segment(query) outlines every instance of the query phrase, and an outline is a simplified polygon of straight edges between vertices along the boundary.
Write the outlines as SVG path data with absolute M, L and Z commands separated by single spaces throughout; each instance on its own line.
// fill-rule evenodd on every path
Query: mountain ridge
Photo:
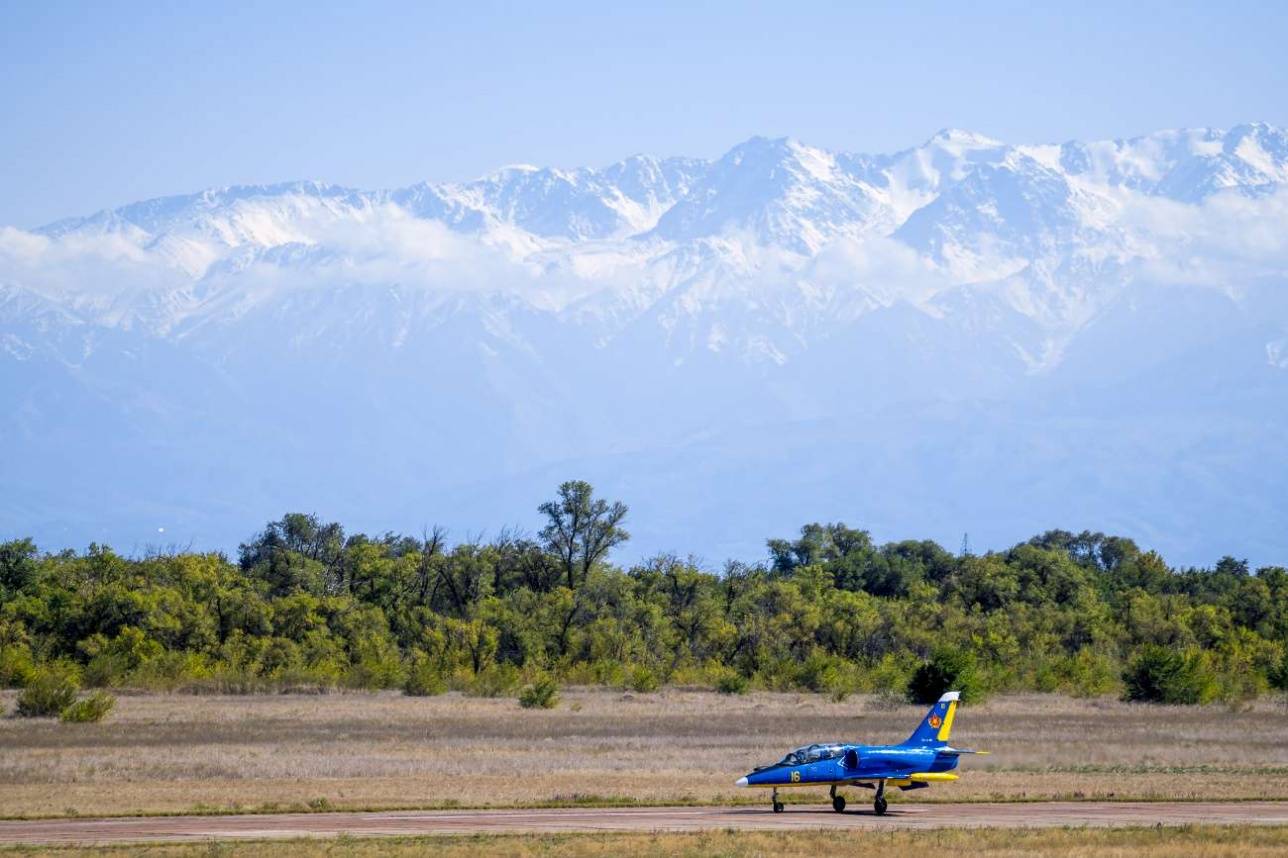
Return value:
M 923 533 L 910 497 L 947 528 L 1020 536 L 1049 526 L 1135 529 L 1165 550 L 1198 563 L 1230 533 L 1282 563 L 1288 547 L 1279 525 L 1286 503 L 1231 496 L 1229 485 L 1288 475 L 1277 454 L 1288 414 L 1288 132 L 1262 122 L 1226 129 L 1175 129 L 1122 140 L 1012 145 L 956 128 L 889 155 L 830 151 L 788 138 L 751 137 L 714 160 L 636 155 L 599 168 L 507 167 L 473 180 L 370 191 L 312 181 L 237 186 L 148 200 L 27 231 L 0 227 L 0 387 L 14 404 L 0 425 L 16 499 L 0 513 L 55 543 L 128 532 L 172 508 L 194 537 L 225 546 L 284 507 L 334 506 L 334 517 L 362 521 L 355 508 L 494 521 L 483 486 L 520 511 L 555 469 L 590 472 L 627 499 L 653 509 L 668 478 L 683 498 L 641 531 L 640 550 L 715 544 L 753 555 L 755 540 L 813 514 Z M 749 510 L 712 480 L 746 487 L 742 473 L 762 466 L 773 501 Z M 725 506 L 708 540 L 689 519 Z M 1193 498 L 1178 497 L 1176 456 L 1182 456 Z M 1163 412 L 1177 419 L 1165 443 L 1150 431 Z M 1209 529 L 1175 524 L 1220 509 Z M 985 525 L 970 523 L 975 508 L 996 510 Z M 449 489 L 474 501 L 425 500 Z M 233 523 L 243 499 L 257 514 Z M 1036 480 L 1035 462 L 1062 473 Z M 866 476 L 889 484 L 856 491 Z
M 1277 151 L 1268 157 L 1281 160 L 1288 147 L 1288 131 L 1265 122 L 1249 122 L 1226 130 L 1209 127 L 1167 129 L 1134 137 L 1083 142 L 1071 140 L 1060 143 L 1022 144 L 1010 145 L 970 130 L 946 127 L 931 135 L 920 145 L 885 155 L 826 150 L 806 146 L 792 137 L 770 138 L 756 135 L 731 148 L 723 157 L 709 160 L 679 156 L 660 157 L 639 152 L 600 168 L 556 168 L 523 164 L 503 166 L 469 181 L 433 183 L 426 180 L 401 188 L 366 190 L 315 179 L 300 179 L 268 184 L 245 184 L 211 187 L 193 193 L 169 195 L 96 211 L 88 215 L 63 218 L 32 230 L 41 233 L 66 230 L 71 225 L 82 225 L 101 217 L 151 209 L 186 201 L 208 201 L 223 196 L 244 197 L 246 191 L 265 196 L 285 191 L 310 189 L 336 196 L 398 197 L 420 189 L 476 189 L 496 183 L 508 173 L 544 175 L 566 180 L 582 177 L 607 175 L 639 163 L 658 165 L 674 162 L 692 166 L 712 166 L 745 148 L 769 144 L 801 147 L 863 164 L 887 163 L 912 155 L 927 153 L 939 144 L 966 144 L 971 151 L 1007 149 L 1029 154 L 1044 150 L 1054 152 L 1060 163 L 1081 174 L 1097 167 L 1103 172 L 1107 161 L 1145 147 L 1174 146 L 1182 139 L 1190 141 L 1189 156 L 1205 156 L 1225 167 L 1236 159 L 1239 146 L 1250 141 L 1260 146 L 1267 139 Z M 1285 182 L 1284 164 L 1274 164 L 1266 170 L 1244 159 L 1245 169 L 1226 178 L 1269 178 L 1273 182 Z M 1123 172 L 1120 165 L 1113 176 L 1136 187 L 1152 185 L 1138 174 Z M 1155 190 L 1170 186 L 1165 182 L 1153 182 Z M 1264 163 L 1265 152 L 1260 151 L 1256 160 Z M 1170 169 L 1182 166 L 1173 162 Z

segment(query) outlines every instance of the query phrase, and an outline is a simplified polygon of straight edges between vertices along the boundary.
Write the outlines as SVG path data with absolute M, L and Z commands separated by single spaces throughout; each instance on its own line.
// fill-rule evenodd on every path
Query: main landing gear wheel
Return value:
M 874 810 L 877 816 L 885 815 L 887 808 L 887 801 L 884 796 L 885 786 L 885 781 L 879 781 L 878 784 L 874 802 Z
M 840 813 L 844 812 L 846 804 L 846 799 L 842 796 L 838 795 L 833 797 L 832 802 L 832 806 L 835 812 Z

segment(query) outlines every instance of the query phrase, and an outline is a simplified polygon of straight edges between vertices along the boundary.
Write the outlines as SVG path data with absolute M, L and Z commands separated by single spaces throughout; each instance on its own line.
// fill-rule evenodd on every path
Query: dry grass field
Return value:
M 409 698 L 394 694 L 221 697 L 122 695 L 115 713 L 103 724 L 69 725 L 50 720 L 0 719 L 0 816 L 83 815 L 604 803 L 765 802 L 760 791 L 737 790 L 732 782 L 755 764 L 775 759 L 791 746 L 821 739 L 895 741 L 904 739 L 924 710 L 862 697 L 835 704 L 823 696 L 760 693 L 739 697 L 669 689 L 653 694 L 571 689 L 554 710 L 522 710 L 514 700 L 460 697 Z M 961 781 L 917 792 L 916 801 L 1083 799 L 1288 798 L 1288 719 L 1281 705 L 1265 700 L 1237 713 L 1222 707 L 1162 707 L 1018 694 L 963 708 L 953 738 L 962 745 L 990 750 L 992 756 L 964 760 Z M 799 801 L 823 801 L 822 793 L 793 793 Z M 4 693 L 0 705 L 12 711 L 13 694 Z
M 1164 858 L 1257 858 L 1283 855 L 1288 849 L 1288 828 L 1242 828 L 1201 827 L 1186 829 L 1053 829 L 1034 831 L 1006 829 L 973 829 L 927 832 L 894 831 L 865 833 L 862 837 L 840 838 L 830 831 L 758 832 L 715 832 L 696 834 L 631 834 L 547 835 L 311 840 L 81 848 L 38 847 L 14 850 L 16 854 L 67 857 L 96 855 L 142 856 L 146 858 L 219 858 L 310 858 L 317 855 L 351 858 L 371 856 L 418 856 L 430 853 L 443 858 L 485 855 L 512 858 L 543 858 L 554 855 L 581 858 L 626 855 L 653 856 L 772 856 L 776 858 L 812 858 L 819 855 L 927 854 L 981 855 L 996 858 L 1030 855 L 1053 856 L 1057 858 L 1136 858 L 1142 854 Z

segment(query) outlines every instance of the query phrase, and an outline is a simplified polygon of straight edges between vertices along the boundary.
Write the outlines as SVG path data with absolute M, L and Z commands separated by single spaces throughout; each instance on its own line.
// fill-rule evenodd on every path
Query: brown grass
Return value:
M 766 694 L 739 697 L 675 690 L 649 694 L 570 689 L 555 710 L 524 710 L 512 699 L 408 698 L 392 694 L 239 697 L 123 696 L 109 721 L 94 725 L 0 718 L 0 816 L 117 814 L 292 809 L 354 809 L 619 802 L 669 803 L 766 801 L 759 791 L 736 790 L 731 782 L 754 764 L 776 758 L 788 747 L 821 739 L 899 741 L 923 713 L 919 706 L 882 707 L 874 698 L 834 703 L 818 695 Z M 995 753 L 963 762 L 960 781 L 915 793 L 915 800 L 1288 798 L 1288 733 L 1282 708 L 1266 701 L 1236 713 L 1221 707 L 1159 707 L 1022 694 L 963 709 L 953 741 Z M 0 705 L 12 709 L 12 693 L 4 693 Z M 803 793 L 799 800 L 820 801 L 821 794 Z
M 74 848 L 45 847 L 15 850 L 19 853 L 69 857 L 86 855 L 136 855 L 151 858 L 187 858 L 191 856 L 239 856 L 246 858 L 291 858 L 321 855 L 360 858 L 367 856 L 406 856 L 432 854 L 446 858 L 481 855 L 533 858 L 556 855 L 577 858 L 624 855 L 661 856 L 772 856 L 776 858 L 813 858 L 819 855 L 925 854 L 983 855 L 998 858 L 1031 855 L 1055 856 L 1059 858 L 1135 858 L 1145 855 L 1167 858 L 1235 858 L 1239 856 L 1280 856 L 1288 849 L 1288 827 L 1250 828 L 1195 827 L 1184 829 L 1057 829 L 1035 830 L 968 829 L 927 832 L 900 831 L 870 832 L 842 839 L 833 831 L 752 832 L 711 832 L 691 834 L 613 834 L 517 835 L 417 838 L 307 840 L 236 843 Z

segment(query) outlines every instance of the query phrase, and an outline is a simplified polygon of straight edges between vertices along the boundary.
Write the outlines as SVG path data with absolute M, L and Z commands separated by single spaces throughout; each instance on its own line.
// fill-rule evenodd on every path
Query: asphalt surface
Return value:
M 1144 803 L 1044 802 L 980 804 L 892 804 L 886 816 L 877 818 L 868 804 L 852 803 L 845 813 L 837 814 L 828 807 L 792 806 L 777 815 L 767 807 L 696 807 L 515 809 L 151 817 L 90 819 L 72 818 L 0 821 L 0 845 L 35 844 L 96 844 L 351 836 L 389 836 L 589 832 L 692 831 L 729 828 L 768 830 L 817 829 L 876 830 L 893 827 L 920 829 L 959 827 L 1145 826 L 1198 824 L 1255 825 L 1288 824 L 1288 802 Z

